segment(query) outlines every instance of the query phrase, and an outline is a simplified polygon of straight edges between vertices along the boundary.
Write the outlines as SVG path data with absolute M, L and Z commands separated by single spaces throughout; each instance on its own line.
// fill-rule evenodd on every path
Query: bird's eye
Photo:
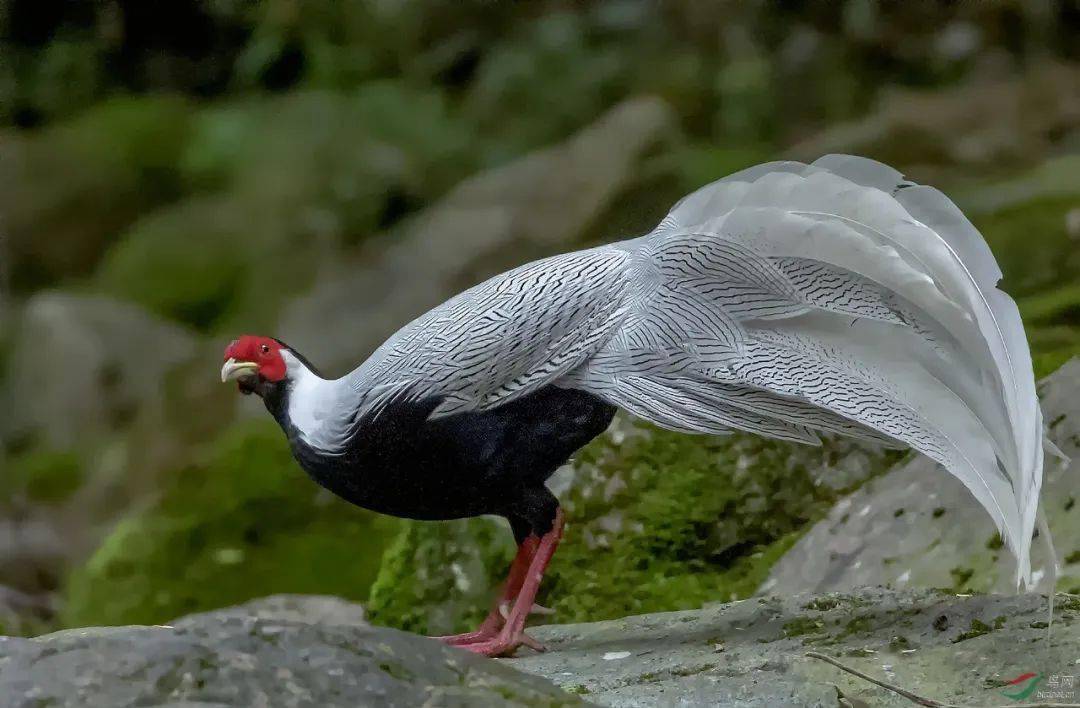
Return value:
M 261 346 L 261 350 L 263 354 L 267 354 L 271 351 L 270 350 L 269 346 L 266 344 L 262 344 Z

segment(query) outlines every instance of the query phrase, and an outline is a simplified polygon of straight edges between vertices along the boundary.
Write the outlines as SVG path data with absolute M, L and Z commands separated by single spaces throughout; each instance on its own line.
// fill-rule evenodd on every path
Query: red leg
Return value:
M 539 540 L 534 536 L 529 536 L 520 544 L 516 555 L 511 564 L 503 592 L 477 630 L 461 634 L 433 637 L 448 644 L 457 646 L 488 639 L 496 635 L 504 624 L 504 605 L 516 599 L 521 589 L 525 576 L 539 545 Z
M 525 634 L 524 627 L 527 617 L 532 609 L 544 573 L 560 541 L 564 524 L 564 518 L 562 510 L 558 508 L 553 528 L 541 538 L 513 607 L 500 631 L 495 636 L 461 645 L 463 649 L 488 656 L 500 656 L 512 654 L 517 647 L 524 644 L 542 651 L 542 646 Z

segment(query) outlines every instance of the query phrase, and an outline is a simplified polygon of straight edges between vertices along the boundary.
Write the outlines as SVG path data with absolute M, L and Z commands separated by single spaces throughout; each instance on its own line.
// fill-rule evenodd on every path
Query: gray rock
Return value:
M 357 619 L 363 613 L 331 598 L 273 598 L 256 604 L 182 618 L 170 626 L 135 626 L 67 630 L 32 639 L 0 638 L 0 705 L 16 708 L 43 706 L 115 707 L 132 705 L 179 706 L 349 706 L 562 706 L 582 703 L 546 681 L 428 639 L 388 629 L 367 626 Z
M 138 307 L 106 298 L 47 291 L 34 296 L 25 306 L 18 326 L 3 391 L 0 391 L 0 439 L 32 434 L 53 447 L 66 448 L 88 435 L 104 432 L 129 421 L 145 405 L 153 405 L 158 399 L 164 373 L 193 355 L 196 348 L 194 336 L 183 329 L 159 320 Z
M 510 666 L 542 676 L 591 701 L 608 706 L 726 706 L 774 708 L 785 706 L 837 706 L 842 695 L 855 705 L 908 706 L 907 700 L 805 655 L 809 650 L 824 653 L 868 674 L 930 698 L 962 705 L 987 705 L 1008 702 L 996 695 L 1007 681 L 1029 671 L 1070 678 L 1077 684 L 1065 701 L 1080 699 L 1080 632 L 1076 632 L 1080 598 L 1061 595 L 1052 639 L 1046 643 L 1046 599 L 1036 595 L 963 597 L 931 590 L 895 591 L 878 588 L 840 594 L 757 598 L 690 611 L 645 615 L 595 623 L 540 627 L 533 633 L 550 651 L 502 661 Z
M 282 337 L 319 364 L 333 371 L 353 366 L 403 324 L 457 292 L 489 276 L 530 259 L 553 254 L 579 243 L 587 228 L 634 178 L 640 161 L 672 128 L 670 110 L 655 98 L 626 101 L 564 143 L 534 153 L 464 181 L 439 202 L 419 216 L 407 230 L 372 246 L 357 260 L 338 263 L 319 275 L 315 289 L 287 308 L 278 325 Z
M 904 171 L 918 166 L 922 181 L 933 174 L 926 171 L 927 165 L 996 165 L 1027 162 L 1034 156 L 1054 153 L 1075 138 L 1075 132 L 1054 130 L 1057 125 L 1075 126 L 1080 112 L 1080 92 L 1075 91 L 1080 74 L 1075 66 L 1049 62 L 1029 66 L 1023 73 L 1003 71 L 1000 65 L 984 65 L 966 85 L 943 90 L 901 89 L 883 92 L 876 110 L 854 121 L 836 124 L 786 150 L 788 157 L 807 161 L 832 152 L 864 155 L 880 159 Z
M 220 617 L 254 617 L 264 621 L 294 622 L 362 627 L 368 626 L 363 606 L 335 596 L 323 595 L 300 595 L 280 594 L 257 599 L 232 607 L 219 610 L 213 614 Z
M 1000 546 L 992 521 L 963 485 L 924 457 L 915 457 L 838 502 L 826 518 L 814 525 L 774 566 L 760 591 L 787 594 L 803 591 L 842 591 L 869 585 L 891 585 L 895 587 L 942 587 L 963 590 L 1007 592 L 1013 590 L 1015 566 L 1011 554 Z M 1080 511 L 1076 481 L 1080 466 L 1080 359 L 1074 359 L 1040 383 L 1043 410 L 1053 441 L 1074 460 L 1067 468 L 1048 457 L 1042 496 L 1062 570 L 1057 587 L 1072 591 L 1080 587 Z M 1051 567 L 1043 543 L 1037 539 L 1033 545 L 1033 568 L 1037 577 L 1049 579 Z

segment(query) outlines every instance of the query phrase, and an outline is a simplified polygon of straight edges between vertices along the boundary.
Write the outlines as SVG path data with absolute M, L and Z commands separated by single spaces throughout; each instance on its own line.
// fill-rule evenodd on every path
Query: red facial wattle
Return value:
M 244 335 L 230 343 L 226 348 L 224 354 L 224 361 L 248 362 L 255 365 L 258 375 L 264 380 L 277 383 L 286 377 L 286 364 L 281 352 L 282 348 L 281 344 L 272 338 L 249 335 Z

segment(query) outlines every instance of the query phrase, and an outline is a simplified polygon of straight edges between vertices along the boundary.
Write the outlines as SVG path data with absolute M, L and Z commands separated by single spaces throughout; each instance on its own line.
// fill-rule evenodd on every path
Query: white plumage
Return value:
M 355 402 L 337 415 L 322 416 L 301 434 L 328 453 L 349 438 L 351 424 L 396 398 L 443 397 L 435 416 L 496 406 L 547 385 L 584 389 L 656 425 L 683 432 L 721 434 L 734 429 L 815 445 L 821 432 L 909 446 L 935 460 L 962 481 L 989 513 L 1017 559 L 1017 582 L 1032 583 L 1029 554 L 1042 477 L 1044 432 L 1025 335 L 1015 303 L 996 287 L 1002 275 L 985 241 L 954 204 L 936 190 L 908 182 L 892 168 L 863 158 L 829 155 L 813 163 L 779 162 L 753 167 L 706 186 L 680 201 L 654 231 L 643 237 L 533 262 L 491 279 L 455 297 L 404 327 L 344 380 Z

